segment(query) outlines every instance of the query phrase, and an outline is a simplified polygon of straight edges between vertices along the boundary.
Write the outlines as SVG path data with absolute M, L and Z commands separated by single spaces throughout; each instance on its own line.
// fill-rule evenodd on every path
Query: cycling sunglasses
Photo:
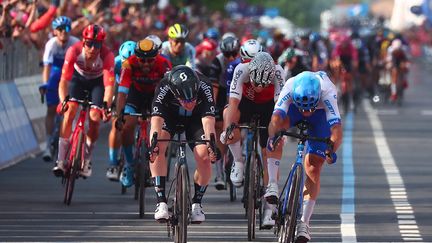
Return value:
M 224 57 L 229 58 L 230 57 L 234 57 L 235 58 L 237 56 L 238 52 L 234 51 L 230 52 L 223 52 Z
M 178 38 L 176 39 L 172 39 L 174 43 L 175 41 L 176 45 L 178 43 L 184 43 L 187 41 L 183 38 Z
M 85 46 L 87 46 L 89 48 L 95 47 L 93 48 L 100 49 L 102 46 L 102 42 L 94 41 L 86 41 L 84 42 Z
M 61 31 L 59 32 L 64 31 L 67 33 L 70 32 L 70 27 L 66 25 L 63 25 L 56 28 L 56 30 Z

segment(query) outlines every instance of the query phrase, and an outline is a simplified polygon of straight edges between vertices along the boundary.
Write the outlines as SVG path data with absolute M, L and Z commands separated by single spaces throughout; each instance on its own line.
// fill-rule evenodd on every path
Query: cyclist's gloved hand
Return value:
M 226 131 L 223 131 L 220 135 L 220 140 L 222 144 L 226 144 L 227 141 L 226 136 Z
M 337 154 L 334 152 L 333 151 L 330 155 L 330 153 L 326 153 L 326 161 L 328 164 L 332 164 L 336 163 L 337 159 Z
M 46 84 L 43 84 L 39 85 L 39 91 L 42 95 L 46 93 L 48 86 L 48 84 L 44 83 Z
M 68 102 L 65 103 L 64 108 L 63 107 L 63 102 L 60 102 L 57 106 L 56 110 L 57 114 L 62 115 L 68 110 L 69 106 L 68 107 Z

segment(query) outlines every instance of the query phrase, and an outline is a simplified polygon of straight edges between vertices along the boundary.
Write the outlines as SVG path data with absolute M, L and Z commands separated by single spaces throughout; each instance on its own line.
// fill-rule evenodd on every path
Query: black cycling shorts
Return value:
M 105 90 L 103 80 L 103 76 L 93 79 L 88 79 L 84 77 L 75 70 L 73 74 L 72 78 L 69 84 L 69 93 L 70 97 L 76 99 L 81 100 L 85 100 L 85 91 L 89 92 L 92 103 L 102 109 L 103 103 L 104 92 Z

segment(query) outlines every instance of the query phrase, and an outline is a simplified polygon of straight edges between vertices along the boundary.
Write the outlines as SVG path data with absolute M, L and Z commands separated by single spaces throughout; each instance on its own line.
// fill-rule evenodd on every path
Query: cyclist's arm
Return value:
M 151 116 L 150 126 L 151 124 L 150 132 L 150 136 L 153 136 L 154 132 L 157 132 L 159 137 L 160 136 L 164 122 L 165 122 L 164 116 L 165 114 L 169 114 L 170 110 L 163 104 L 166 104 L 170 102 L 166 100 L 168 100 L 170 95 L 170 90 L 168 85 L 166 85 L 166 79 L 162 79 L 161 83 L 157 86 L 153 100 L 152 105 L 151 114 L 152 118 Z
M 107 103 L 108 107 L 110 107 L 112 102 L 112 98 L 114 94 L 114 84 L 115 80 L 114 69 L 114 56 L 112 52 L 110 51 L 105 57 L 104 59 L 103 80 L 105 88 L 103 101 Z
M 120 73 L 120 78 L 118 90 L 117 99 L 116 109 L 117 114 L 121 114 L 120 113 L 125 106 L 126 102 L 126 98 L 129 91 L 129 89 L 132 83 L 131 75 L 131 67 L 129 61 L 130 60 L 125 60 L 122 65 Z
M 202 118 L 202 123 L 204 132 L 206 139 L 210 139 L 210 134 L 216 134 L 215 129 L 215 117 L 213 116 L 206 116 Z
M 62 73 L 61 78 L 59 84 L 59 91 L 58 89 L 59 94 L 59 98 L 60 102 L 64 101 L 68 93 L 69 82 L 72 78 L 72 77 L 74 70 L 74 65 L 76 61 L 78 55 L 75 50 L 75 45 L 74 45 L 67 50 L 65 57 L 65 61 L 62 68 Z
M 43 62 L 44 66 L 43 69 L 42 78 L 43 84 L 47 84 L 49 80 L 50 70 L 51 72 L 51 66 L 53 62 L 53 51 L 52 53 L 54 42 L 55 44 L 55 39 L 51 39 L 46 43 L 43 56 Z
M 286 75 L 284 70 L 280 65 L 276 65 L 275 77 L 274 84 L 274 101 L 275 103 L 278 99 L 285 82 L 284 78 Z
M 325 72 L 319 72 L 319 76 L 323 79 L 322 86 L 322 96 L 321 101 L 323 104 L 326 115 L 327 121 L 329 125 L 331 133 L 330 139 L 334 143 L 333 152 L 334 152 L 338 149 L 342 142 L 342 130 L 341 119 L 337 103 L 337 90 L 335 86 L 332 82 L 328 77 Z
M 238 111 L 238 107 L 242 97 L 243 81 L 247 74 L 241 67 L 244 65 L 241 64 L 237 65 L 234 71 L 233 78 L 230 85 L 230 89 L 228 102 L 227 111 L 225 112 L 226 116 L 225 118 L 224 116 L 224 129 L 226 129 L 233 121 L 234 123 L 234 114 Z
M 43 68 L 42 78 L 43 84 L 47 84 L 48 82 L 51 70 L 51 64 L 45 64 Z
M 280 94 L 277 101 L 276 101 L 275 105 L 269 126 L 268 128 L 269 136 L 272 137 L 279 131 L 284 128 L 284 124 L 287 117 L 287 113 L 289 106 L 291 103 L 291 92 L 290 92 L 292 88 L 294 80 L 294 76 L 293 78 L 288 79 L 284 85 Z

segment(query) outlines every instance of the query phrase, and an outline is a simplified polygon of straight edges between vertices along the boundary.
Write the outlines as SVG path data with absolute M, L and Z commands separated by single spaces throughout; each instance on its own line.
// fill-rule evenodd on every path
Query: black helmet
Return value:
M 197 74 L 189 67 L 185 65 L 178 65 L 171 70 L 168 76 L 169 87 L 174 95 L 177 99 L 182 100 L 192 101 L 196 99 L 198 91 L 199 81 Z
M 238 53 L 240 48 L 240 44 L 238 39 L 235 37 L 229 36 L 223 39 L 222 40 L 220 44 L 220 48 L 223 53 Z

